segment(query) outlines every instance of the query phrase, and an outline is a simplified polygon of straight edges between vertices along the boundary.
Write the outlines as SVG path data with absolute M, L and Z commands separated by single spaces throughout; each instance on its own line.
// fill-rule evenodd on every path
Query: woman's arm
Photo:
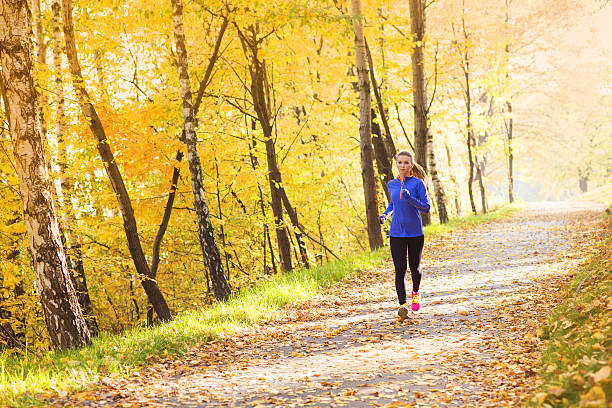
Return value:
M 383 213 L 384 216 L 387 217 L 393 213 L 393 208 L 394 210 L 393 203 L 392 201 L 391 201 L 388 206 L 386 210 Z
M 422 212 L 427 213 L 430 211 L 430 204 L 429 199 L 426 188 L 424 183 L 421 179 L 420 182 L 417 186 L 417 190 L 418 196 L 413 195 L 409 193 L 405 195 L 405 198 L 416 208 Z

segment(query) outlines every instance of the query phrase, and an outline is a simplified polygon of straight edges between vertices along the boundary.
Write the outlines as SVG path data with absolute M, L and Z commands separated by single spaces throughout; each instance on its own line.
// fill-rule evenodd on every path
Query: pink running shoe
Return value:
M 420 308 L 421 299 L 421 295 L 420 292 L 412 292 L 412 303 L 411 305 L 412 311 L 418 311 Z

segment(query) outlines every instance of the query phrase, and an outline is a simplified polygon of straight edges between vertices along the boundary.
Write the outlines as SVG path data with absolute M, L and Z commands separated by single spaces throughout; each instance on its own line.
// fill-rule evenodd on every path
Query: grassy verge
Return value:
M 550 407 L 597 407 L 606 408 L 612 405 L 612 237 L 608 237 L 597 254 L 576 275 L 569 288 L 566 299 L 549 317 L 539 334 L 544 341 L 543 353 L 540 365 L 540 376 L 543 382 L 528 405 Z M 608 226 L 608 231 L 612 231 L 612 217 L 608 216 L 604 221 Z
M 181 314 L 174 321 L 151 328 L 127 331 L 119 335 L 101 334 L 90 346 L 77 350 L 49 352 L 41 356 L 27 355 L 16 357 L 0 356 L 0 406 L 6 405 L 15 407 L 41 405 L 43 400 L 49 397 L 87 388 L 95 384 L 100 376 L 117 376 L 128 372 L 131 368 L 148 364 L 169 356 L 180 356 L 188 347 L 231 335 L 242 328 L 274 316 L 284 305 L 305 300 L 325 288 L 343 279 L 354 275 L 367 268 L 375 266 L 388 256 L 388 247 L 347 257 L 341 260 L 305 270 L 296 270 L 290 273 L 279 275 L 252 288 L 232 297 L 229 301 L 216 304 L 208 308 Z M 426 235 L 433 235 L 500 218 L 517 209 L 521 205 L 507 205 L 486 215 L 474 216 L 452 220 L 446 225 L 434 224 L 425 228 Z
M 612 200 L 612 185 L 604 185 L 593 190 L 582 194 L 575 198 L 578 200 L 591 201 L 600 202 L 605 204 L 609 204 Z

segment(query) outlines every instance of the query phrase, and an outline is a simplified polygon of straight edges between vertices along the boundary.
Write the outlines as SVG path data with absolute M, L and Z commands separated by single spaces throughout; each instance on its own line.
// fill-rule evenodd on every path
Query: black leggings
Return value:
M 390 237 L 390 244 L 391 252 L 395 269 L 395 285 L 398 298 L 400 305 L 406 303 L 406 298 L 405 277 L 407 266 L 407 260 L 411 272 L 413 291 L 418 292 L 420 284 L 421 278 L 420 262 L 424 243 L 424 236 L 416 237 Z

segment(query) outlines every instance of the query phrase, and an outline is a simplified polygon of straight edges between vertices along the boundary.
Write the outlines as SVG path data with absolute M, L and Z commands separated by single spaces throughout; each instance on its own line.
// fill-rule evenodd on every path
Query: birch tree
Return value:
M 227 281 L 220 253 L 215 238 L 214 229 L 210 220 L 209 210 L 205 198 L 202 170 L 197 145 L 197 137 L 195 131 L 195 121 L 192 95 L 188 70 L 187 55 L 183 25 L 183 6 L 181 0 L 172 0 L 174 35 L 177 54 L 177 66 L 180 82 L 180 89 L 183 107 L 185 138 L 186 146 L 197 220 L 200 243 L 203 255 L 209 269 L 214 293 L 217 299 L 224 300 L 228 298 L 231 293 L 231 289 Z
M 38 123 L 38 103 L 33 77 L 32 48 L 29 36 L 31 32 L 30 12 L 26 0 L 1 0 L 0 5 L 2 19 L 0 23 L 0 55 L 2 81 L 5 85 L 3 97 L 17 168 L 20 194 L 23 201 L 24 219 L 29 238 L 29 244 L 39 294 L 49 336 L 54 346 L 64 348 L 78 347 L 90 343 L 90 334 L 79 305 L 76 293 L 71 281 L 59 231 L 59 227 L 52 195 L 43 138 Z

